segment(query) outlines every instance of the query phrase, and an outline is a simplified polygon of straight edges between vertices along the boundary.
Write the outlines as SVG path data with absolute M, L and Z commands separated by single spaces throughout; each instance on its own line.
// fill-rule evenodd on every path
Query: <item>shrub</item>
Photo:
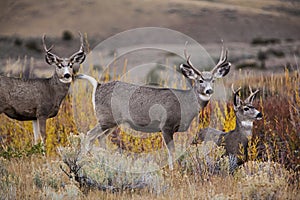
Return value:
M 273 44 L 277 44 L 281 42 L 280 39 L 274 38 L 266 38 L 256 37 L 258 38 L 254 38 L 251 42 L 252 45 L 264 45 Z
M 282 190 L 288 183 L 289 172 L 284 167 L 277 163 L 273 162 L 264 162 L 253 161 L 245 163 L 235 174 L 235 177 L 238 182 L 240 189 L 241 187 L 242 199 L 278 199 L 282 198 Z
M 15 176 L 8 172 L 7 167 L 7 160 L 0 157 L 0 195 L 1 199 L 16 199 L 16 194 L 17 190 L 16 185 L 17 179 Z
M 64 31 L 63 31 L 62 35 L 62 39 L 67 41 L 72 40 L 74 36 L 73 35 L 70 31 L 66 30 Z
M 221 158 L 225 151 L 224 147 L 218 146 L 212 141 L 208 141 L 196 146 L 191 146 L 186 153 L 181 156 L 179 160 L 180 166 L 184 172 L 194 174 L 195 178 L 197 179 L 200 177 L 201 180 L 208 180 L 211 175 L 218 174 L 229 174 L 230 170 L 229 169 L 230 164 L 223 158 Z
M 260 68 L 260 66 L 256 61 L 251 59 L 252 60 L 246 60 L 242 62 L 237 64 L 236 67 L 237 69 L 241 69 L 248 68 L 256 69 Z
M 92 189 L 115 192 L 129 190 L 138 190 L 146 188 L 151 192 L 158 193 L 162 190 L 164 181 L 163 180 L 162 175 L 157 165 L 148 161 L 148 162 L 143 158 L 138 158 L 127 155 L 116 153 L 111 153 L 102 149 L 93 148 L 93 150 L 89 152 L 89 155 L 82 153 L 81 149 L 84 148 L 82 142 L 86 136 L 80 135 L 80 137 L 76 136 L 70 136 L 70 141 L 71 145 L 68 147 L 63 147 L 59 148 L 60 154 L 63 160 L 65 169 L 62 168 L 69 177 L 73 176 L 80 186 L 80 189 L 86 192 Z
M 40 49 L 40 45 L 38 45 L 36 41 L 32 39 L 28 41 L 27 41 L 25 45 L 25 47 L 29 50 L 34 51 L 40 53 L 43 51 Z
M 22 39 L 21 39 L 18 37 L 16 37 L 14 41 L 14 45 L 19 46 L 21 46 L 23 43 Z
M 285 55 L 283 51 L 276 49 L 271 48 L 266 51 L 268 52 L 266 53 L 271 54 L 277 57 L 284 57 L 284 55 Z

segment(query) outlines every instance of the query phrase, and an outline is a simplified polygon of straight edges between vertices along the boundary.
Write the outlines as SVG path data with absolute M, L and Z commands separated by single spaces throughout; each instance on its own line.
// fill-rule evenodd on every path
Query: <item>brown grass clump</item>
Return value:
M 226 88 L 233 82 L 237 85 L 243 86 L 243 90 L 247 90 L 248 85 L 260 89 L 260 98 L 255 105 L 264 115 L 263 120 L 255 122 L 253 132 L 254 136 L 249 144 L 249 161 L 235 171 L 231 171 L 230 158 L 223 156 L 223 149 L 212 144 L 205 146 L 190 147 L 179 159 L 174 170 L 170 172 L 167 167 L 154 170 L 148 176 L 126 172 L 123 167 L 130 167 L 145 168 L 145 163 L 136 157 L 142 153 L 147 153 L 151 156 L 157 150 L 164 150 L 160 133 L 155 134 L 139 136 L 122 128 L 116 131 L 108 142 L 111 147 L 122 148 L 123 154 L 116 152 L 104 153 L 100 151 L 95 152 L 95 156 L 80 157 L 76 144 L 73 140 L 80 132 L 84 133 L 95 125 L 96 121 L 91 102 L 91 87 L 86 83 L 73 83 L 73 92 L 64 101 L 57 117 L 47 121 L 47 136 L 45 154 L 41 145 L 33 146 L 33 135 L 31 122 L 18 122 L 0 114 L 0 196 L 6 199 L 138 199 L 268 199 L 299 199 L 299 169 L 300 119 L 299 115 L 300 101 L 299 86 L 300 80 L 299 71 L 291 72 L 286 71 L 282 74 L 272 74 L 268 76 L 261 76 L 238 73 L 233 81 L 225 82 Z M 204 127 L 210 126 L 226 131 L 232 130 L 236 126 L 231 102 L 212 101 L 199 115 L 198 121 L 194 120 L 189 130 L 185 133 L 174 134 L 176 146 L 187 146 L 196 131 Z M 120 166 L 116 171 L 103 164 L 104 160 L 114 166 Z M 142 182 L 144 186 L 138 189 L 133 187 Z M 70 165 L 71 159 L 76 160 L 75 165 Z M 91 184 L 83 184 L 83 178 Z M 74 170 L 71 166 L 77 166 L 79 171 Z M 105 76 L 105 81 L 109 81 L 109 76 Z M 153 162 L 146 165 L 157 165 Z M 96 76 L 96 71 L 90 71 Z
M 288 180 L 291 173 L 278 163 L 274 162 L 265 162 L 251 161 L 244 164 L 242 168 L 241 168 L 235 173 L 235 177 L 238 182 L 239 187 L 242 188 L 243 193 L 242 196 L 243 198 L 258 199 L 277 199 L 281 198 L 288 199 L 292 197 L 287 193 L 283 192 L 288 186 Z

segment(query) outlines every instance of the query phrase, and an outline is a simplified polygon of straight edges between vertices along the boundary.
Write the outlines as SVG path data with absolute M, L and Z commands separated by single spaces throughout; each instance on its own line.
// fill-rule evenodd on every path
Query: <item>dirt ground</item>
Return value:
M 100 42 L 113 35 L 133 28 L 146 27 L 162 27 L 172 29 L 183 33 L 191 37 L 200 43 L 214 55 L 219 53 L 221 39 L 229 47 L 235 64 L 244 66 L 255 62 L 258 69 L 262 64 L 257 55 L 262 52 L 267 57 L 265 64 L 273 69 L 283 68 L 289 65 L 297 66 L 299 52 L 300 28 L 300 2 L 295 0 L 284 1 L 280 0 L 256 0 L 252 1 L 234 0 L 210 0 L 205 1 L 189 0 L 173 0 L 169 1 L 149 0 L 140 1 L 134 0 L 110 0 L 48 1 L 27 0 L 19 1 L 5 0 L 0 2 L 0 61 L 2 65 L 6 65 L 8 61 L 14 64 L 19 57 L 23 61 L 26 55 L 28 60 L 33 56 L 36 60 L 34 64 L 38 66 L 43 65 L 43 58 L 40 38 L 45 32 L 55 45 L 55 52 L 68 56 L 78 49 L 78 42 L 76 32 L 80 31 L 87 36 L 91 49 Z M 68 31 L 74 35 L 74 39 L 69 41 L 61 39 L 64 31 Z M 262 39 L 262 42 L 270 40 L 272 42 L 266 44 L 250 45 L 258 39 Z

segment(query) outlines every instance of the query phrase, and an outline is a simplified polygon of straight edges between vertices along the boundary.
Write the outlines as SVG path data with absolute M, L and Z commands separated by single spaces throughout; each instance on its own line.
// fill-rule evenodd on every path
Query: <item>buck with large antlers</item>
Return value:
M 87 75 L 78 75 L 78 78 L 85 79 L 91 82 L 94 88 L 92 100 L 98 121 L 98 124 L 91 130 L 87 134 L 85 150 L 90 150 L 95 139 L 97 138 L 101 139 L 112 131 L 118 125 L 124 123 L 130 126 L 132 129 L 145 132 L 162 132 L 164 142 L 167 147 L 169 159 L 168 160 L 170 168 L 173 168 L 172 161 L 172 154 L 174 151 L 174 145 L 173 136 L 175 132 L 182 132 L 188 129 L 192 120 L 198 115 L 200 109 L 206 106 L 213 92 L 213 83 L 216 78 L 220 78 L 226 75 L 229 71 L 231 66 L 227 59 L 227 52 L 222 47 L 222 52 L 218 64 L 214 67 L 212 71 L 207 71 L 201 72 L 193 66 L 185 49 L 185 55 L 188 63 L 180 65 L 181 72 L 188 78 L 194 81 L 193 87 L 189 90 L 182 90 L 166 88 L 157 88 L 144 86 L 140 86 L 118 81 L 113 81 L 108 83 L 100 84 L 93 78 Z
M 203 141 L 214 141 L 218 146 L 223 145 L 226 151 L 226 155 L 232 156 L 238 162 L 233 164 L 241 165 L 247 158 L 248 152 L 247 154 L 248 142 L 250 138 L 251 140 L 252 134 L 253 123 L 255 120 L 259 120 L 263 117 L 261 112 L 260 112 L 255 108 L 253 106 L 253 102 L 255 97 L 259 90 L 257 90 L 254 93 L 249 85 L 250 94 L 248 98 L 244 101 L 241 100 L 239 96 L 239 92 L 241 88 L 235 91 L 232 85 L 233 97 L 233 102 L 234 110 L 236 117 L 236 127 L 234 130 L 227 132 L 220 131 L 212 128 L 207 128 L 203 129 L 197 134 L 195 140 L 193 141 L 194 145 Z
M 45 142 L 46 134 L 46 120 L 57 115 L 62 101 L 66 96 L 73 78 L 73 65 L 76 63 L 80 64 L 84 61 L 86 57 L 83 46 L 83 37 L 79 32 L 81 44 L 79 51 L 68 58 L 61 58 L 51 52 L 53 45 L 48 49 L 45 43 L 45 35 L 43 36 L 42 41 L 45 52 L 45 59 L 48 64 L 55 66 L 55 71 L 52 77 L 44 79 L 30 79 L 26 80 L 24 79 L 0 76 L 0 114 L 4 113 L 9 117 L 21 121 L 26 121 L 33 120 L 34 140 L 36 145 L 41 135 L 42 138 L 42 142 Z

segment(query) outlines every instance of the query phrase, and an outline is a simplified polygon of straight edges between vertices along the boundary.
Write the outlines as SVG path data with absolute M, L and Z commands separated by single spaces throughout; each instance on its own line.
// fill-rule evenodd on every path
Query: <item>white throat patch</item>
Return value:
M 211 97 L 211 95 L 207 95 L 199 94 L 199 98 L 203 101 L 209 101 Z
M 252 128 L 253 126 L 253 121 L 245 120 L 247 121 L 241 121 L 241 123 L 243 127 Z
M 72 78 L 71 77 L 69 78 L 60 78 L 59 80 L 63 83 L 71 83 L 72 82 Z

